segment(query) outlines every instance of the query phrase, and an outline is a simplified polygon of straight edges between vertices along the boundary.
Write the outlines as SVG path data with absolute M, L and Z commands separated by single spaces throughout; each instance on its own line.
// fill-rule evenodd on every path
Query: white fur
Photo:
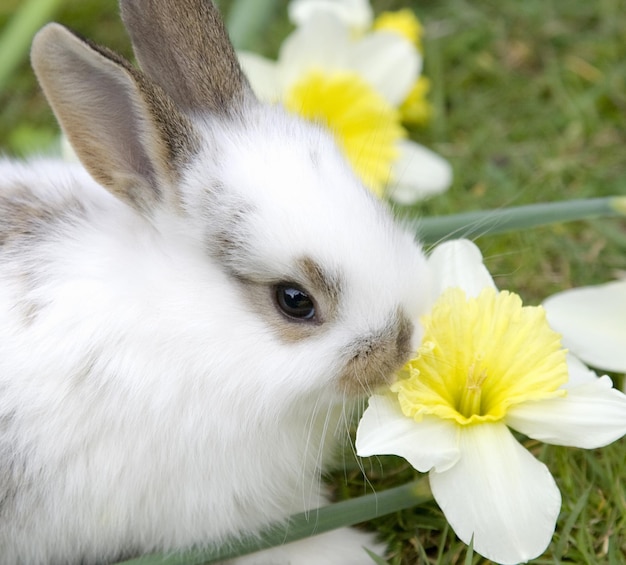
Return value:
M 129 554 L 176 550 L 219 543 L 234 535 L 253 533 L 292 514 L 326 504 L 320 472 L 346 434 L 355 399 L 346 397 L 336 379 L 346 365 L 346 350 L 357 340 L 385 327 L 398 311 L 417 322 L 427 298 L 429 285 L 423 254 L 411 235 L 396 226 L 386 208 L 362 187 L 325 132 L 287 116 L 282 110 L 259 105 L 249 108 L 246 121 L 197 116 L 193 120 L 202 145 L 176 187 L 181 209 L 162 206 L 146 217 L 95 183 L 79 165 L 41 160 L 26 164 L 0 161 L 0 202 L 20 200 L 50 210 L 60 221 L 39 218 L 33 235 L 18 234 L 0 249 L 0 564 L 101 563 Z M 301 257 L 309 257 L 342 282 L 337 317 L 308 339 L 284 340 L 268 324 L 232 273 L 260 283 L 294 279 L 294 266 Z M 363 544 L 381 550 L 370 534 L 341 530 L 236 561 L 242 564 L 369 564 Z M 229 228 L 231 237 L 246 243 L 241 255 L 219 258 L 218 235 Z
M 225 166 L 210 172 L 201 158 L 189 172 L 182 194 L 197 199 L 213 174 L 259 209 L 247 225 L 256 244 L 248 269 L 263 275 L 289 273 L 289 262 L 304 253 L 328 268 L 340 271 L 347 282 L 341 322 L 314 340 L 285 344 L 268 330 L 226 275 L 207 255 L 200 236 L 202 217 L 188 219 L 163 214 L 156 228 L 92 182 L 78 166 L 38 163 L 19 177 L 38 197 L 53 199 L 64 192 L 84 202 L 89 216 L 13 259 L 0 272 L 0 415 L 10 418 L 10 447 L 24 467 L 13 517 L 0 523 L 0 563 L 45 563 L 72 554 L 79 539 L 86 559 L 94 561 L 125 547 L 146 551 L 177 548 L 223 540 L 235 532 L 253 532 L 267 524 L 324 503 L 319 476 L 325 451 L 331 451 L 335 436 L 347 434 L 341 415 L 343 397 L 332 389 L 342 347 L 364 331 L 382 323 L 398 304 L 415 316 L 424 297 L 422 255 L 409 236 L 393 227 L 385 211 L 358 185 L 321 131 L 296 126 L 297 141 L 274 138 L 259 125 L 257 130 L 230 133 L 223 143 Z M 15 305 L 25 298 L 43 305 L 32 323 L 25 326 Z M 25 292 L 14 273 L 30 261 L 38 284 Z M 4 162 L 0 170 L 9 187 L 20 166 Z M 310 144 L 319 148 L 322 167 L 315 169 L 306 155 Z M 361 562 L 345 555 L 332 563 Z

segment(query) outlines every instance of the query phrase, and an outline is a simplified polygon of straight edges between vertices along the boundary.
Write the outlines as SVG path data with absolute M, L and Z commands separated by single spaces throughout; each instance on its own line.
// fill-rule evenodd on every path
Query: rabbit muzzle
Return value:
M 341 389 L 350 394 L 370 393 L 379 386 L 393 382 L 395 374 L 409 359 L 413 351 L 413 335 L 415 330 L 413 322 L 399 311 L 386 327 L 355 340 L 346 347 L 345 366 L 338 378 L 338 382 Z

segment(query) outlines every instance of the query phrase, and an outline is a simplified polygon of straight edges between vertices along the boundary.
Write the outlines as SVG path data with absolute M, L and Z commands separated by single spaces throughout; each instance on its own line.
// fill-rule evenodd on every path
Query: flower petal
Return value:
M 305 24 L 315 13 L 324 12 L 330 13 L 344 22 L 352 29 L 356 31 L 363 31 L 371 26 L 373 18 L 373 12 L 368 0 L 291 0 L 288 6 L 288 13 L 290 21 L 299 26 Z
M 436 246 L 431 253 L 428 259 L 428 263 L 432 270 L 434 284 L 433 293 L 436 298 L 447 288 L 456 287 L 463 289 L 468 297 L 477 297 L 485 287 L 495 288 L 495 283 L 483 263 L 482 255 L 478 247 L 471 241 L 464 239 L 446 241 Z
M 358 426 L 356 437 L 357 454 L 363 457 L 375 455 L 398 455 L 404 458 L 418 471 L 426 472 L 434 468 L 443 471 L 451 467 L 458 460 L 459 452 L 456 443 L 456 426 L 450 422 L 437 418 L 425 418 L 419 422 L 404 416 L 394 395 L 373 395 L 369 400 L 369 404 Z
M 254 92 L 259 99 L 266 102 L 277 102 L 280 98 L 280 90 L 278 69 L 276 63 L 254 53 L 241 51 L 237 53 L 240 64 Z
M 399 106 L 407 97 L 420 74 L 422 65 L 422 58 L 420 53 L 409 41 L 395 33 L 384 31 L 368 34 L 359 41 L 352 43 L 346 62 L 348 69 L 355 71 L 361 75 L 372 86 L 393 106 Z
M 525 403 L 512 407 L 507 414 L 507 424 L 525 435 L 547 443 L 591 449 L 605 446 L 626 434 L 626 395 L 612 387 L 612 380 L 606 375 L 591 382 L 568 389 L 567 397 Z
M 547 312 L 548 320 L 554 329 L 562 334 L 564 345 L 583 361 L 591 366 L 611 371 L 626 372 L 626 281 L 617 281 L 596 286 L 571 289 L 554 295 L 545 300 L 543 304 Z
M 400 154 L 393 164 L 391 176 L 392 180 L 388 189 L 389 198 L 398 203 L 407 205 L 412 204 L 419 200 L 441 193 L 448 189 L 452 182 L 452 168 L 449 162 L 432 150 L 411 141 L 402 141 L 398 143 Z
M 322 69 L 329 72 L 346 68 L 346 58 L 350 45 L 349 29 L 338 19 L 329 14 L 316 12 L 303 26 L 298 28 L 284 40 L 279 51 L 278 62 L 280 69 L 280 87 L 283 91 L 287 89 L 303 75 L 312 69 Z
M 500 564 L 517 564 L 541 555 L 549 545 L 560 509 L 561 499 L 557 486 L 546 466 L 539 462 L 515 440 L 504 424 L 484 424 L 464 427 L 460 434 L 461 457 L 457 464 L 445 472 L 430 472 L 431 488 L 434 496 L 456 534 L 468 545 L 473 538 L 474 551 Z
M 569 376 L 568 382 L 564 384 L 562 388 L 568 389 L 597 380 L 598 376 L 595 372 L 591 370 L 572 354 L 568 352 L 566 356 L 567 367 Z

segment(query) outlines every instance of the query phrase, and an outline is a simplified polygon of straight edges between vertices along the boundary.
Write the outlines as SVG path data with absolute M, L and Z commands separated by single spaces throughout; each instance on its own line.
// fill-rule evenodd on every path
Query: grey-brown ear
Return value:
M 143 71 L 167 92 L 181 109 L 188 112 L 208 111 L 219 114 L 227 114 L 240 108 L 247 99 L 254 99 L 251 89 L 241 69 L 219 12 L 210 0 L 120 0 L 122 18 L 130 35 L 136 56 Z
M 165 202 L 176 206 L 174 190 L 166 190 L 175 183 L 181 168 L 195 152 L 197 141 L 189 119 L 180 113 L 166 94 L 126 61 L 109 50 L 97 46 L 80 38 L 59 24 L 49 24 L 38 32 L 33 42 L 31 57 L 33 68 L 60 124 L 81 161 L 96 181 L 143 213 L 149 213 L 158 205 Z

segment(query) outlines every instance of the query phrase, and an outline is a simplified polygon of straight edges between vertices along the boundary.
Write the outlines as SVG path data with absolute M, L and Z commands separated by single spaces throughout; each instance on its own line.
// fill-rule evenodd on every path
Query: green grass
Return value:
M 413 5 L 425 25 L 425 74 L 431 78 L 435 118 L 428 127 L 413 132 L 415 139 L 445 155 L 453 164 L 456 180 L 448 193 L 416 206 L 411 213 L 427 216 L 567 199 L 626 194 L 626 43 L 622 35 L 626 25 L 626 2 L 622 0 L 577 1 L 519 0 L 427 0 L 412 2 L 375 1 L 377 10 Z M 602 450 L 586 451 L 527 443 L 528 447 L 550 467 L 562 491 L 563 505 L 555 537 L 546 554 L 532 563 L 541 564 L 620 564 L 626 551 L 626 442 L 625 438 Z M 536 304 L 548 295 L 564 288 L 604 282 L 626 271 L 626 221 L 612 220 L 562 224 L 505 235 L 479 237 L 477 241 L 499 286 L 520 293 L 527 303 Z M 488 563 L 458 541 L 433 503 L 378 519 L 371 524 L 389 544 L 392 565 Z M 49 147 L 58 131 L 25 60 L 0 94 L 0 150 L 21 156 Z M 118 20 L 114 0 L 64 0 L 57 14 L 57 19 L 128 56 L 131 52 Z M 337 499 L 344 499 L 391 486 L 411 480 L 417 475 L 399 458 L 383 457 L 365 461 L 367 480 L 347 450 L 346 468 L 328 478 Z M 288 29 L 282 10 L 267 35 L 259 40 L 259 48 L 271 55 Z M 5 0 L 0 9 L 0 30 L 20 0 Z
M 623 2 L 488 2 L 472 3 L 455 1 L 430 3 L 419 10 L 429 32 L 426 48 L 426 73 L 432 78 L 439 119 L 418 137 L 450 158 L 455 167 L 456 183 L 446 198 L 436 199 L 421 208 L 427 215 L 545 201 L 626 193 L 623 181 L 626 165 L 622 149 L 626 136 L 626 69 L 622 63 L 626 47 L 618 32 L 620 19 L 624 24 Z M 529 301 L 537 301 L 560 288 L 605 280 L 624 267 L 624 224 L 611 223 L 604 229 L 584 224 L 560 226 L 479 241 L 500 286 L 519 290 Z

